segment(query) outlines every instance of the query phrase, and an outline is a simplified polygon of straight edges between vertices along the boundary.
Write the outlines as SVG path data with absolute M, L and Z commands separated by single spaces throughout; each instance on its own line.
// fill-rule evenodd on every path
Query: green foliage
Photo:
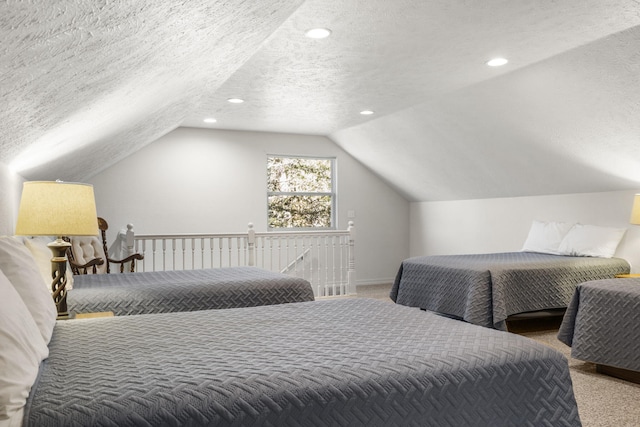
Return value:
M 293 158 L 281 157 L 270 157 L 268 160 L 268 192 L 331 192 L 331 159 L 325 159 Z
M 319 159 L 276 157 L 269 157 L 268 162 L 268 174 L 267 178 L 268 194 L 268 222 L 270 228 L 311 228 L 315 227 L 330 228 L 332 216 L 332 161 L 328 159 Z M 322 193 L 317 195 L 307 193 Z
M 297 228 L 320 227 L 327 228 L 331 227 L 331 196 L 303 196 L 294 195 L 290 196 L 273 196 L 269 197 L 269 228 Z

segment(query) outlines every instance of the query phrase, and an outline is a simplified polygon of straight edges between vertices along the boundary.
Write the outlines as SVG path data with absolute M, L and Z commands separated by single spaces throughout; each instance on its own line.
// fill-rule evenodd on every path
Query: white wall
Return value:
M 355 211 L 357 284 L 383 283 L 392 281 L 402 260 L 409 255 L 409 202 L 327 138 L 318 136 L 179 128 L 92 178 L 89 182 L 94 185 L 98 213 L 108 221 L 112 231 L 123 228 L 128 223 L 133 223 L 138 234 L 229 232 L 246 231 L 248 222 L 254 222 L 256 231 L 267 231 L 266 180 L 266 155 L 271 154 L 336 157 L 338 194 L 337 207 L 337 228 L 346 229 L 348 221 L 347 210 Z
M 526 239 L 532 220 L 576 222 L 587 224 L 625 228 L 627 231 L 615 255 L 631 262 L 633 272 L 640 272 L 640 226 L 628 224 L 635 191 L 617 191 L 611 192 L 508 198 L 457 201 L 412 203 L 410 209 L 410 256 L 442 254 L 483 253 L 514 251 L 520 250 Z
M 23 178 L 13 172 L 5 165 L 0 162 L 0 235 L 13 235 L 15 231 L 15 226 L 22 188 Z

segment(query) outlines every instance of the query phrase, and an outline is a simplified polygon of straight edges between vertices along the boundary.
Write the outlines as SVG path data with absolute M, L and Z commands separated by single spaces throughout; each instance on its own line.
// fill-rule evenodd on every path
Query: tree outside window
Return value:
M 269 156 L 267 162 L 268 228 L 276 229 L 334 228 L 334 205 L 335 197 L 333 189 L 333 169 L 334 159 L 326 158 L 310 158 L 275 156 Z

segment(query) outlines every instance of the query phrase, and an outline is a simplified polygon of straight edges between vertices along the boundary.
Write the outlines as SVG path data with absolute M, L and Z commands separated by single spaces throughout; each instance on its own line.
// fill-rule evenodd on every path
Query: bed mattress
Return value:
M 640 278 L 625 278 L 594 281 L 580 284 L 577 288 L 563 319 L 558 335 L 559 340 L 571 347 L 571 354 L 573 358 L 609 366 L 640 372 L 640 316 Z
M 580 426 L 566 358 L 557 351 L 523 337 L 459 322 L 426 312 L 381 301 L 365 299 L 342 299 L 246 308 L 64 321 L 57 322 L 50 345 L 50 357 L 43 362 L 25 409 L 24 427 L 85 425 L 134 426 L 262 426 L 469 426 Z
M 315 300 L 310 283 L 303 279 L 269 271 L 255 267 L 230 267 L 214 269 L 85 275 L 74 276 L 74 288 L 68 291 L 68 309 L 71 314 L 112 311 L 116 315 L 122 315 L 244 307 Z
M 624 259 L 614 258 L 572 257 L 528 252 L 509 252 L 505 253 L 433 256 L 411 258 L 402 262 L 391 291 L 391 299 L 400 304 L 429 310 L 459 318 L 478 325 L 505 330 L 507 316 L 526 312 L 567 307 L 573 295 L 576 285 L 585 281 L 608 278 L 629 272 L 630 266 Z

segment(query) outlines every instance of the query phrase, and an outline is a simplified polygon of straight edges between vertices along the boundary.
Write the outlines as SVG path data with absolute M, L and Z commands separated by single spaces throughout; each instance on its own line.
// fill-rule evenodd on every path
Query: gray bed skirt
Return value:
M 230 267 L 213 269 L 84 275 L 74 276 L 74 288 L 68 291 L 68 309 L 71 314 L 112 311 L 115 315 L 123 315 L 247 307 L 295 302 L 314 301 L 314 296 L 310 283 L 303 279 L 269 271 L 255 267 Z
M 566 359 L 557 351 L 523 337 L 447 319 L 428 312 L 370 299 L 340 299 L 257 307 L 63 321 L 57 322 L 50 345 L 50 356 L 42 364 L 24 413 L 24 427 L 83 426 L 449 426 L 581 426 Z
M 558 339 L 571 347 L 571 356 L 577 359 L 613 367 L 640 372 L 640 302 L 640 278 L 625 278 L 594 281 L 584 283 L 579 285 L 567 310 L 558 333 Z
M 410 258 L 402 262 L 390 295 L 391 299 L 399 304 L 420 308 L 452 316 L 480 326 L 506 330 L 506 319 L 511 315 L 534 311 L 567 307 L 577 284 L 590 280 L 612 278 L 617 274 L 629 273 L 629 262 L 619 258 L 574 257 L 527 252 L 509 252 L 504 253 L 431 256 Z

